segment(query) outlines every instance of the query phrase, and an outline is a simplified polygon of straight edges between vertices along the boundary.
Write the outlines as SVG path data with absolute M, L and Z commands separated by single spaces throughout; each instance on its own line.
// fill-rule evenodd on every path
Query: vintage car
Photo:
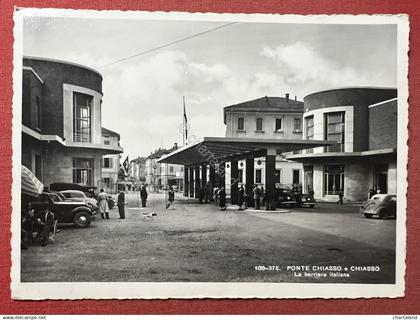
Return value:
M 64 190 L 60 192 L 65 198 L 66 199 L 72 201 L 84 201 L 90 207 L 93 212 L 97 212 L 99 208 L 98 207 L 98 203 L 96 199 L 88 197 L 83 191 L 75 190 Z
M 315 200 L 312 195 L 306 194 L 296 194 L 295 197 L 296 202 L 299 207 L 303 206 L 307 206 L 311 208 L 314 208 L 316 204 Z
M 362 207 L 361 205 L 360 211 L 365 217 L 370 218 L 374 216 L 381 218 L 387 218 L 396 217 L 396 199 L 397 199 L 396 195 L 390 194 L 374 194 Z
M 287 206 L 290 207 L 296 207 L 298 204 L 291 193 L 291 190 L 287 188 L 277 188 L 276 190 L 276 194 L 278 194 L 278 206 L 283 207 Z
M 94 217 L 94 214 L 88 205 L 83 201 L 63 201 L 60 197 L 53 193 L 44 192 L 34 201 L 30 202 L 30 208 L 35 209 L 43 204 L 47 204 L 49 210 L 54 213 L 55 216 L 59 223 L 74 223 L 76 226 L 85 228 L 90 226 L 92 218 Z
M 59 183 L 51 183 L 50 186 L 50 190 L 53 191 L 59 191 L 61 192 L 67 190 L 75 190 L 82 191 L 87 197 L 96 199 L 97 201 L 97 195 L 96 191 L 97 187 L 93 186 L 88 186 L 82 185 L 75 183 L 69 183 L 61 182 Z M 113 208 L 115 204 L 115 200 L 112 196 L 108 196 L 108 203 L 109 209 Z

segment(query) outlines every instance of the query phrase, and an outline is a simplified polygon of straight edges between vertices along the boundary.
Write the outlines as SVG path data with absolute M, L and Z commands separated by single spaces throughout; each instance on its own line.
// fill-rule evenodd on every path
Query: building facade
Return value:
M 146 157 L 138 157 L 130 161 L 129 165 L 129 169 L 128 176 L 129 180 L 133 182 L 133 185 L 138 186 L 139 186 L 146 183 Z
M 224 110 L 224 122 L 226 126 L 226 137 L 250 138 L 271 139 L 293 139 L 298 140 L 302 139 L 303 102 L 290 98 L 288 93 L 283 97 L 265 97 L 225 107 Z M 301 163 L 285 159 L 288 154 L 276 155 L 276 183 L 279 185 L 296 185 L 301 184 L 303 175 L 303 167 Z M 255 158 L 254 167 L 254 183 L 258 184 L 265 185 L 265 157 Z M 246 160 L 239 161 L 239 183 L 245 183 Z M 230 167 L 227 163 L 226 170 L 226 179 L 230 181 Z M 228 193 L 230 183 L 226 183 Z
M 303 131 L 303 139 L 331 140 L 337 142 L 337 145 L 304 150 L 302 154 L 289 155 L 287 159 L 302 162 L 304 168 L 303 179 L 303 186 L 305 191 L 313 189 L 316 197 L 328 200 L 338 200 L 338 193 L 342 190 L 346 199 L 350 201 L 362 201 L 367 199 L 368 190 L 372 188 L 382 193 L 396 193 L 397 129 L 397 89 L 369 88 L 346 88 L 341 89 L 323 91 L 311 94 L 304 98 Z
M 118 191 L 119 176 L 120 162 L 121 155 L 118 153 L 116 154 L 108 154 L 103 156 L 102 175 L 102 182 L 99 188 L 103 188 L 107 193 L 117 193 Z M 120 135 L 113 131 L 102 127 L 102 143 L 109 146 L 118 148 L 120 145 Z
M 22 164 L 29 168 L 42 181 L 46 187 L 55 182 L 72 182 L 87 185 L 99 186 L 102 182 L 102 173 L 103 155 L 120 154 L 123 150 L 119 145 L 105 144 L 102 133 L 101 117 L 102 111 L 102 76 L 96 71 L 87 67 L 72 63 L 57 60 L 28 57 L 24 57 L 23 62 L 22 89 Z
M 180 165 L 163 163 L 159 163 L 157 162 L 161 157 L 171 153 L 179 148 L 176 143 L 171 149 L 162 149 L 160 148 L 147 157 L 145 162 L 146 180 L 146 184 L 151 188 L 156 190 L 167 187 L 171 186 L 175 186 L 179 190 L 183 189 L 184 166 Z

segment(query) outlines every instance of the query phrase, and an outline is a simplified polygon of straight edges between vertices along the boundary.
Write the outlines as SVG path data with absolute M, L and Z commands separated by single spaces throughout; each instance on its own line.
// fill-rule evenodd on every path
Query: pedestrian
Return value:
M 260 208 L 261 190 L 258 186 L 259 185 L 255 185 L 253 191 L 253 197 L 254 201 L 255 209 L 259 210 Z
M 104 191 L 104 189 L 100 189 L 100 194 L 99 192 L 98 199 L 99 210 L 102 219 L 110 219 L 109 216 L 108 196 Z
M 173 190 L 173 189 L 172 185 L 169 189 L 168 194 L 168 201 L 166 205 L 166 210 L 170 208 L 172 205 L 172 210 L 175 210 L 175 206 L 174 204 L 175 198 L 175 194 Z
M 263 186 L 261 186 L 260 192 L 261 190 L 261 194 L 260 198 L 262 202 L 262 206 L 264 207 L 266 203 L 266 194 L 265 190 Z
M 224 211 L 226 210 L 226 194 L 224 186 L 223 188 L 222 186 L 218 194 L 219 202 L 220 209 Z
M 121 191 L 118 196 L 117 200 L 117 204 L 119 213 L 120 219 L 125 219 L 125 195 L 124 191 Z
M 244 209 L 245 193 L 243 186 L 244 185 L 241 185 L 238 191 L 238 200 L 239 210 L 243 210 Z
M 339 198 L 339 201 L 338 199 L 337 204 L 339 204 L 343 205 L 343 200 L 344 194 L 343 196 L 343 191 L 344 190 L 340 189 L 338 194 Z
M 147 200 L 148 194 L 145 186 L 142 186 L 140 193 L 141 200 L 142 204 L 142 207 L 146 207 Z
M 218 196 L 220 189 L 218 186 L 214 186 L 216 187 L 213 190 L 213 198 L 216 206 L 218 206 L 219 205 L 218 200 L 219 200 Z
M 368 199 L 372 199 L 371 198 L 375 193 L 374 189 L 372 188 L 371 187 L 368 191 Z

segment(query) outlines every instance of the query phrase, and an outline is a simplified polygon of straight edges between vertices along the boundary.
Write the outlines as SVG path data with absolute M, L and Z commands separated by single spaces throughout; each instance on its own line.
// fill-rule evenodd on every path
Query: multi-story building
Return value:
M 118 144 L 106 144 L 102 135 L 101 117 L 102 111 L 102 77 L 100 73 L 88 67 L 72 63 L 51 59 L 24 57 L 23 61 L 22 94 L 22 164 L 29 168 L 48 187 L 51 182 L 72 182 L 87 185 L 100 185 L 102 180 L 102 171 L 103 155 L 118 154 L 124 151 Z
M 146 172 L 146 183 L 150 188 L 158 189 L 170 186 L 177 186 L 178 190 L 182 190 L 183 186 L 183 174 L 184 166 L 180 165 L 162 163 L 158 163 L 157 160 L 163 156 L 169 154 L 178 149 L 176 142 L 171 149 L 162 149 L 160 148 L 154 152 L 146 158 L 145 166 Z
M 120 160 L 121 156 L 118 152 L 118 154 L 108 154 L 103 156 L 102 175 L 102 182 L 100 186 L 102 188 L 109 193 L 116 193 L 118 190 L 119 177 L 118 175 L 120 168 Z M 115 147 L 120 147 L 120 135 L 113 131 L 102 127 L 102 144 Z
M 271 139 L 293 139 L 298 140 L 302 139 L 302 124 L 303 102 L 289 98 L 289 93 L 283 97 L 264 97 L 249 101 L 225 107 L 224 110 L 224 123 L 226 126 L 226 137 L 250 138 Z M 276 157 L 276 183 L 285 185 L 300 184 L 302 180 L 302 174 L 303 168 L 301 163 L 288 160 L 285 158 L 287 154 L 283 154 Z M 255 183 L 265 185 L 265 157 L 255 158 L 254 169 Z M 245 171 L 246 161 L 239 161 L 239 177 L 240 183 L 245 182 Z M 229 180 L 229 164 L 226 165 L 226 176 Z M 229 183 L 226 183 L 227 189 L 229 189 Z
M 346 199 L 350 201 L 357 201 L 366 200 L 370 187 L 383 193 L 396 193 L 397 133 L 397 90 L 380 88 L 345 88 L 343 89 L 328 90 L 310 94 L 304 98 L 304 108 L 303 139 L 329 140 L 336 141 L 337 145 L 306 150 L 301 154 L 287 156 L 291 160 L 302 162 L 304 166 L 304 173 L 303 182 L 304 190 L 313 189 L 317 198 L 336 200 L 338 192 L 342 190 Z
M 146 183 L 146 157 L 140 157 L 140 156 L 130 161 L 129 165 L 128 176 L 129 180 L 133 182 L 133 184 L 139 186 L 145 183 Z

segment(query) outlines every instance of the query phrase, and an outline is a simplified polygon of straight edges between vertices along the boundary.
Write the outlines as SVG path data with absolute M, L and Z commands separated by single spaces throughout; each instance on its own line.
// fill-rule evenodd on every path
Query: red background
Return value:
M 420 230 L 419 214 L 416 209 L 416 201 L 419 197 L 420 166 L 415 165 L 420 155 L 418 140 L 420 133 L 420 110 L 418 106 L 420 98 L 419 82 L 420 62 L 420 1 L 416 0 L 286 0 L 255 0 L 251 1 L 229 0 L 214 1 L 210 0 L 139 1 L 131 0 L 120 1 L 104 0 L 54 0 L 26 1 L 0 0 L 0 102 L 0 266 L 0 314 L 176 314 L 254 314 L 258 313 L 267 314 L 411 314 L 420 314 L 420 267 L 419 260 L 420 242 L 417 237 Z M 379 299 L 327 300 L 319 299 L 301 300 L 293 299 L 245 300 L 213 299 L 191 300 L 116 300 L 44 301 L 40 302 L 28 301 L 15 301 L 10 298 L 10 270 L 11 266 L 10 251 L 11 183 L 11 159 L 12 155 L 11 134 L 12 105 L 13 33 L 13 14 L 14 6 L 21 7 L 68 8 L 75 9 L 169 11 L 202 12 L 308 14 L 332 14 L 336 13 L 349 14 L 389 14 L 408 13 L 410 19 L 409 104 L 409 137 L 408 188 L 406 293 L 404 298 L 394 299 Z

